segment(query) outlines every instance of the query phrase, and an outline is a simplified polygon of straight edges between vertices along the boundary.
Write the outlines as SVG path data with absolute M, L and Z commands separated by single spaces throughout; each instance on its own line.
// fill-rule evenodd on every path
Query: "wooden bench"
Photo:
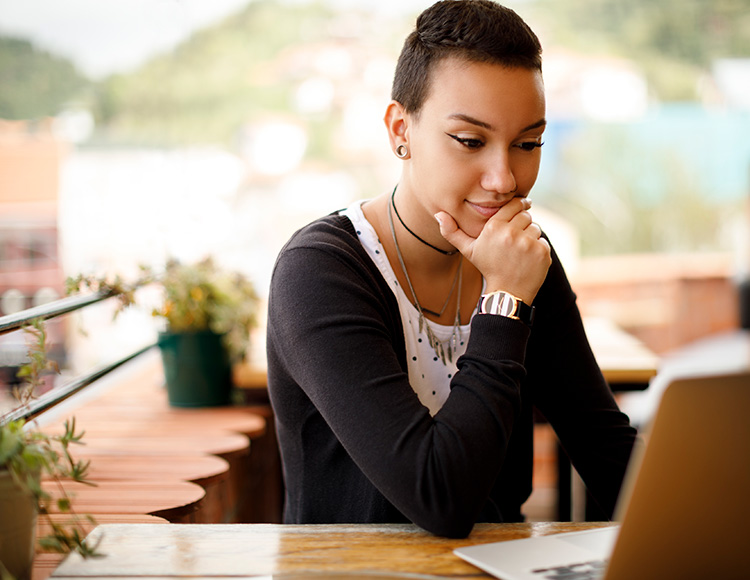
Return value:
M 194 515 L 194 520 L 205 523 L 246 522 L 262 521 L 257 518 L 264 501 L 250 492 L 257 475 L 252 459 L 253 445 L 266 437 L 266 420 L 261 416 L 236 407 L 197 408 L 174 408 L 169 406 L 160 361 L 152 356 L 139 365 L 134 372 L 127 373 L 112 387 L 72 409 L 68 415 L 75 416 L 77 429 L 85 432 L 83 448 L 73 449 L 73 454 L 92 460 L 92 470 L 98 470 L 108 482 L 119 479 L 112 466 L 118 465 L 122 480 L 154 480 L 170 478 L 179 481 L 198 483 L 206 489 L 207 497 L 202 504 L 203 513 Z M 64 417 L 44 428 L 48 433 L 61 434 Z M 216 462 L 206 471 L 207 461 L 223 461 L 227 476 L 220 475 Z M 123 475 L 125 457 L 129 458 L 131 472 Z M 103 473 L 104 466 L 109 466 L 109 473 Z M 208 453 L 215 457 L 200 457 Z
M 250 485 L 244 480 L 250 458 L 250 440 L 247 436 L 236 433 L 202 435 L 180 435 L 170 434 L 157 437 L 143 435 L 125 438 L 112 435 L 91 433 L 87 432 L 85 438 L 86 445 L 81 452 L 75 454 L 81 458 L 86 457 L 92 460 L 92 469 L 96 468 L 100 458 L 115 458 L 126 454 L 136 455 L 141 458 L 153 458 L 159 462 L 179 463 L 190 460 L 197 454 L 212 456 L 226 461 L 228 468 L 227 485 L 222 487 L 226 494 L 223 502 L 228 510 L 221 519 L 214 521 L 225 522 L 241 521 L 237 508 L 238 499 Z
M 123 449 L 103 455 L 98 453 L 90 453 L 85 449 L 75 454 L 78 459 L 91 461 L 88 476 L 91 480 L 98 482 L 113 481 L 141 481 L 164 482 L 175 480 L 185 481 L 199 485 L 206 492 L 199 513 L 195 514 L 200 523 L 227 523 L 233 512 L 233 506 L 229 504 L 229 464 L 222 458 L 205 455 L 143 455 L 133 454 Z
M 44 481 L 41 487 L 55 499 L 62 497 L 60 485 L 72 500 L 77 513 L 90 514 L 96 517 L 102 515 L 152 515 L 161 517 L 173 523 L 196 523 L 202 518 L 196 517 L 205 496 L 205 490 L 197 484 L 177 480 L 155 481 L 100 481 L 94 486 L 68 481 Z M 53 502 L 51 508 L 54 513 L 58 513 Z

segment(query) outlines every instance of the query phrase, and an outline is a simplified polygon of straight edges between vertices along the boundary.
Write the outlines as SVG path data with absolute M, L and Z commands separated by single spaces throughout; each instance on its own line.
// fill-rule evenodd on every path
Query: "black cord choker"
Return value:
M 393 191 L 391 199 L 391 203 L 396 216 L 401 224 L 406 230 L 409 233 L 419 241 L 442 254 L 447 256 L 454 255 L 458 252 L 457 248 L 451 251 L 447 251 L 437 247 L 422 238 L 410 229 L 404 222 L 399 214 L 395 204 L 395 196 L 397 185 Z

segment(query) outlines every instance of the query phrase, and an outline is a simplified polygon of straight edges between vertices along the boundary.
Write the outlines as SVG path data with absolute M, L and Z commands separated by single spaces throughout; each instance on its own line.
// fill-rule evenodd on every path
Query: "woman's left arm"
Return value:
M 554 428 L 566 452 L 598 504 L 608 516 L 612 515 L 636 435 L 626 415 L 620 412 L 611 390 L 603 376 L 590 347 L 573 291 L 558 257 L 553 253 L 553 263 L 535 301 L 536 311 L 535 325 L 528 345 L 526 362 L 528 386 L 533 389 L 534 404 Z

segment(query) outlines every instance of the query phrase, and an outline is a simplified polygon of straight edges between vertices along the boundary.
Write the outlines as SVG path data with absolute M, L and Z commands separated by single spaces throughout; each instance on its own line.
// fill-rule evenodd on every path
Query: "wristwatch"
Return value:
M 526 304 L 519 298 L 505 291 L 497 291 L 487 294 L 483 294 L 480 298 L 478 308 L 478 314 L 491 314 L 503 316 L 524 322 L 527 326 L 532 326 L 535 313 L 535 307 Z

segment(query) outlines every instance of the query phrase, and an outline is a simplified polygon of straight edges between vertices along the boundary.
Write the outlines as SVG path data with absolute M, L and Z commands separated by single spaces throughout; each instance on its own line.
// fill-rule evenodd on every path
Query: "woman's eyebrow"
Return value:
M 463 113 L 455 113 L 447 117 L 450 119 L 463 121 L 488 130 L 493 130 L 493 126 L 490 124 Z M 522 133 L 544 126 L 548 123 L 545 118 L 541 118 L 541 119 L 522 129 L 521 132 Z
M 450 119 L 463 121 L 477 126 L 485 129 L 492 130 L 493 128 L 490 124 L 477 119 L 468 115 L 460 113 L 455 113 L 447 117 Z
M 546 126 L 547 122 L 545 118 L 543 118 L 538 121 L 526 127 L 521 131 L 522 133 L 538 128 Z

